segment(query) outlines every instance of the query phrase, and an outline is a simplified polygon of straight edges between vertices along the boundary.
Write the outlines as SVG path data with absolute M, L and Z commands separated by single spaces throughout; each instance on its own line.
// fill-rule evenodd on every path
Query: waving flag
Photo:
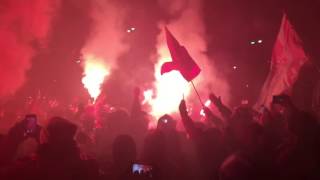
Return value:
M 162 65 L 161 70 L 161 75 L 165 73 L 169 72 L 173 70 L 178 70 L 184 78 L 188 81 L 190 81 L 194 79 L 201 71 L 201 70 L 189 54 L 185 47 L 180 45 L 179 43 L 167 28 L 165 28 L 167 44 L 168 47 L 172 58 L 172 62 L 167 62 Z
M 264 84 L 261 92 L 260 97 L 256 105 L 269 105 L 272 99 L 272 96 L 284 93 L 291 94 L 292 87 L 298 77 L 301 68 L 308 58 L 302 47 L 302 42 L 293 27 L 290 23 L 285 14 L 284 13 L 282 20 L 281 26 L 274 47 L 272 55 L 271 64 L 271 68 L 268 76 Z

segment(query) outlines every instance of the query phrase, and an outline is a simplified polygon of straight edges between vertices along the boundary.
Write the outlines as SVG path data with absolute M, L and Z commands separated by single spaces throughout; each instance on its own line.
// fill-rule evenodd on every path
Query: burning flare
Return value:
M 84 68 L 84 77 L 82 78 L 82 82 L 90 95 L 94 100 L 94 103 L 99 95 L 100 95 L 101 91 L 101 86 L 105 79 L 105 78 L 109 73 L 109 71 L 103 62 L 103 59 L 98 58 L 92 55 L 87 55 L 86 57 L 85 55 Z
M 144 92 L 144 101 L 147 101 L 151 108 L 151 113 L 156 119 L 167 113 L 173 113 L 177 112 L 179 103 L 183 97 L 187 97 L 190 92 L 190 87 L 188 83 L 182 76 L 178 71 L 172 71 L 168 73 L 161 75 L 160 70 L 161 72 L 161 65 L 165 62 L 170 61 L 171 56 L 166 45 L 162 44 L 158 49 L 159 58 L 157 64 L 155 64 L 155 78 L 154 87 L 156 92 L 152 93 L 148 90 Z

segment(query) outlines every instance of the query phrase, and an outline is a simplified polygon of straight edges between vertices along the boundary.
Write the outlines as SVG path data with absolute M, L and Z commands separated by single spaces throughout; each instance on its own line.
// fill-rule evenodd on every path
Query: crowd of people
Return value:
M 168 115 L 164 115 L 158 120 L 156 129 L 148 129 L 148 116 L 141 108 L 137 93 L 130 113 L 122 109 L 118 109 L 99 115 L 99 125 L 94 117 L 78 115 L 74 117 L 82 120 L 80 125 L 62 117 L 52 117 L 44 128 L 38 124 L 37 115 L 29 114 L 22 120 L 18 122 L 4 135 L 0 135 L 0 179 L 17 180 L 27 179 L 38 180 L 108 180 L 153 179 L 160 180 L 197 179 L 212 180 L 249 180 L 274 179 L 307 180 L 320 179 L 320 128 L 318 119 L 311 114 L 300 110 L 293 104 L 288 95 L 275 95 L 271 104 L 267 107 L 263 107 L 258 111 L 246 105 L 242 105 L 232 110 L 223 103 L 220 97 L 210 93 L 209 97 L 214 106 L 219 110 L 219 114 L 211 112 L 210 108 L 204 107 L 205 118 L 204 122 L 192 119 L 189 115 L 185 100 L 181 101 L 179 108 L 180 116 L 178 120 Z M 180 119 L 186 131 L 177 131 L 176 124 Z

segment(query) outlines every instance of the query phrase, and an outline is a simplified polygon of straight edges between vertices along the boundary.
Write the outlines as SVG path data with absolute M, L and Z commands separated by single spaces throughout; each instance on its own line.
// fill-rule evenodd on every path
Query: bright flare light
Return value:
M 209 100 L 207 100 L 204 105 L 207 107 L 209 107 L 211 105 L 211 101 Z
M 142 103 L 143 104 L 145 104 L 151 101 L 152 101 L 153 93 L 154 92 L 150 89 L 143 92 L 144 98 L 144 99 Z
M 209 100 L 207 100 L 204 105 L 205 107 L 209 107 L 211 105 L 211 101 Z M 201 116 L 205 117 L 205 113 L 203 107 L 200 112 L 200 114 Z
M 159 58 L 157 63 L 155 66 L 155 79 L 156 79 L 154 84 L 156 93 L 154 97 L 150 98 L 150 92 L 146 91 L 144 92 L 145 99 L 151 107 L 151 114 L 158 119 L 160 117 L 165 114 L 173 113 L 178 111 L 179 104 L 183 97 L 188 97 L 190 92 L 190 88 L 189 84 L 182 76 L 178 71 L 172 71 L 161 75 L 160 70 L 161 72 L 161 67 L 164 62 L 171 61 L 169 52 L 166 45 L 162 45 L 158 50 Z
M 101 86 L 104 81 L 105 78 L 109 73 L 108 69 L 105 66 L 102 62 L 103 62 L 103 60 L 95 57 L 95 56 L 90 55 L 85 57 L 84 70 L 84 76 L 82 80 L 82 82 L 84 85 L 84 86 L 88 91 L 90 95 L 94 100 L 94 103 L 99 95 L 100 95 L 101 91 Z

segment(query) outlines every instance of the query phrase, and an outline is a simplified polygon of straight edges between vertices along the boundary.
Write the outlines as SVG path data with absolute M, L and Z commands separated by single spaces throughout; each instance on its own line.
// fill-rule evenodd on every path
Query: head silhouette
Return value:
M 48 139 L 49 143 L 62 143 L 70 141 L 73 141 L 74 136 L 77 130 L 77 128 L 74 124 L 63 118 L 59 117 L 53 117 L 50 121 L 47 127 L 48 135 L 49 136 Z
M 113 148 L 112 150 L 114 162 L 121 164 L 123 164 L 132 163 L 136 158 L 136 145 L 132 137 L 128 135 L 120 135 L 116 137 L 113 143 Z
M 170 130 L 175 130 L 176 128 L 176 123 L 174 119 L 170 116 L 166 114 L 162 116 L 161 116 L 158 121 L 157 125 L 157 129 L 160 130 L 165 130 L 163 131 Z

